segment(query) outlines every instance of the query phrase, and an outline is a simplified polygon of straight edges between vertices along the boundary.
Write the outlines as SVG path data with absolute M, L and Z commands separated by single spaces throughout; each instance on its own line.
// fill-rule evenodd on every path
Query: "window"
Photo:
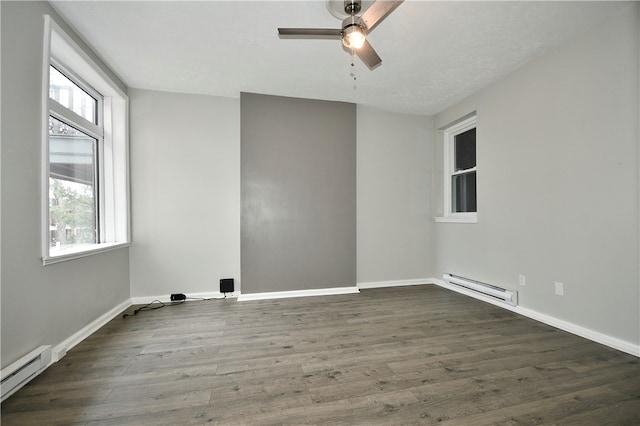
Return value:
M 76 44 L 48 15 L 45 20 L 45 54 L 43 64 L 43 122 L 43 264 L 48 264 L 94 254 L 129 244 L 127 116 L 128 99 L 119 87 Z
M 50 108 L 48 120 L 49 138 L 49 204 L 50 242 L 49 255 L 55 255 L 100 243 L 98 210 L 100 206 L 97 182 L 99 169 L 98 154 L 102 146 L 103 132 L 97 112 L 99 103 L 103 98 L 96 94 L 92 95 L 54 67 L 50 65 L 49 96 Z M 91 122 L 82 124 L 81 117 Z M 82 132 L 79 128 L 90 129 Z
M 50 115 L 49 120 L 49 215 L 51 230 L 51 244 L 50 253 L 58 253 L 80 245 L 95 244 L 99 241 L 98 226 L 98 202 L 96 181 L 98 140 L 72 127 L 68 124 L 58 120 Z
M 444 129 L 444 217 L 439 221 L 462 222 L 477 222 L 477 202 L 476 179 L 477 172 L 476 155 L 476 116 L 474 115 Z

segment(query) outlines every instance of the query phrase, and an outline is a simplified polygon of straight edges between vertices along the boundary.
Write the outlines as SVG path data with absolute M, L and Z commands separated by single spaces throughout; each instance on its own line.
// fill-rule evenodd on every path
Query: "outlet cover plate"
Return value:
M 562 282 L 556 282 L 554 283 L 555 287 L 555 294 L 559 296 L 563 296 L 564 294 L 564 286 Z

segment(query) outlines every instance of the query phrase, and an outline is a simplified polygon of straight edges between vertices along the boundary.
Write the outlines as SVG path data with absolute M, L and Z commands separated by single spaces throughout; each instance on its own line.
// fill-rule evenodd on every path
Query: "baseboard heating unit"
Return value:
M 462 287 L 473 292 L 481 294 L 497 301 L 501 301 L 512 306 L 517 306 L 518 302 L 518 295 L 517 291 L 507 289 L 463 277 L 450 274 L 444 274 L 443 277 L 444 281 L 452 285 Z
M 14 393 L 31 380 L 41 373 L 50 364 L 51 358 L 51 345 L 43 345 L 32 351 L 1 371 L 1 380 L 0 384 L 1 394 L 1 401 L 3 401 Z

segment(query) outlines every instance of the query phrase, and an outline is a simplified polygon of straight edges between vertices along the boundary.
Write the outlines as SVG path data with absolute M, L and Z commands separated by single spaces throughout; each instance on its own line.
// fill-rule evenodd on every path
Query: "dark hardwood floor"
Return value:
M 228 424 L 403 425 L 426 424 L 475 425 L 555 424 L 562 425 L 640 425 L 640 374 L 638 358 L 553 328 L 483 302 L 434 286 L 422 286 L 364 290 L 360 294 L 247 302 L 231 299 L 190 302 L 145 312 L 126 318 L 118 317 L 70 351 L 61 360 L 2 404 L 2 425 L 155 425 Z

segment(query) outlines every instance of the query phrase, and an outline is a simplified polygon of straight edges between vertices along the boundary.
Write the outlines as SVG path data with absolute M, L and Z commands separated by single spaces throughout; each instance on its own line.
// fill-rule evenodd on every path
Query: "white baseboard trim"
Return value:
M 159 296 L 150 296 L 134 297 L 131 299 L 132 305 L 142 305 L 151 303 L 155 301 L 159 301 L 163 303 L 168 303 L 172 302 L 170 299 L 170 294 L 167 294 Z M 185 301 L 195 301 L 205 299 L 224 299 L 225 297 L 224 293 L 214 292 L 205 292 L 201 293 L 184 293 L 187 298 Z M 226 298 L 235 298 L 239 296 L 240 292 L 235 292 L 231 293 L 227 293 Z
M 240 294 L 239 290 L 231 293 L 227 293 L 225 298 L 225 294 L 217 292 L 195 293 L 186 293 L 187 301 L 193 300 L 197 301 L 203 299 L 216 299 L 233 298 L 237 298 Z
M 368 282 L 362 283 L 358 283 L 357 285 L 359 289 L 371 289 L 376 288 L 395 287 L 404 286 L 421 285 L 434 284 L 433 279 L 429 278 L 421 278 L 417 279 L 409 279 L 388 281 Z
M 272 299 L 317 296 L 348 294 L 360 293 L 357 286 L 352 286 L 350 287 L 342 287 L 304 290 L 285 291 L 273 292 L 256 293 L 240 294 L 238 297 L 238 301 L 250 301 Z
M 627 353 L 640 358 L 640 345 L 634 345 L 633 343 L 604 334 L 554 317 L 526 308 L 520 307 L 516 307 L 516 312 L 535 320 L 555 327 L 579 336 Z
M 630 342 L 607 335 L 570 322 L 565 321 L 536 311 L 531 309 L 518 306 L 511 306 L 486 298 L 481 295 L 447 283 L 438 279 L 432 279 L 433 283 L 441 287 L 484 301 L 519 314 L 532 319 L 590 340 L 621 351 L 635 356 L 640 358 L 640 346 Z
M 111 320 L 131 305 L 131 300 L 128 299 L 118 305 L 102 315 L 92 322 L 87 325 L 59 344 L 52 349 L 51 363 L 57 362 L 65 356 L 67 352 L 92 334 Z

